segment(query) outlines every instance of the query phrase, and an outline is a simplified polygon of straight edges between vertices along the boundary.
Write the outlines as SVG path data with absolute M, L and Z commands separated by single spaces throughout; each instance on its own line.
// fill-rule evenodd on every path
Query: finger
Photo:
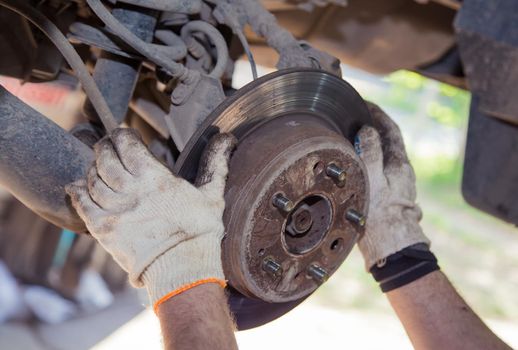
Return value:
M 102 179 L 98 176 L 96 167 L 92 166 L 89 171 L 87 177 L 87 184 L 89 193 L 91 198 L 97 205 L 103 209 L 108 210 L 115 211 L 119 212 L 127 207 L 126 199 L 127 197 L 125 195 L 114 192 L 111 188 L 106 185 Z
M 157 164 L 162 167 L 163 166 L 151 153 L 145 145 L 137 131 L 130 128 L 119 128 L 112 132 L 111 137 L 115 150 L 125 169 L 133 175 L 139 175 L 150 166 L 154 166 Z
M 395 168 L 396 169 L 402 166 L 403 164 L 408 163 L 408 158 L 406 152 L 404 143 L 401 132 L 397 124 L 380 108 L 377 105 L 367 102 L 369 110 L 373 119 L 373 125 L 378 131 L 381 137 L 382 143 L 382 147 L 384 155 L 385 169 Z
M 136 205 L 136 197 L 130 188 L 128 192 L 115 192 L 108 186 L 104 182 L 98 175 L 95 167 L 91 167 L 87 180 L 88 184 L 89 193 L 91 197 L 100 207 L 113 213 L 118 213 L 126 211 L 132 208 Z
M 90 230 L 90 224 L 103 214 L 103 210 L 93 201 L 88 192 L 86 180 L 82 179 L 75 182 L 65 186 L 66 193 L 70 196 L 72 205 L 80 217 L 85 223 Z
M 230 159 L 230 155 L 237 142 L 236 138 L 230 134 L 226 133 L 224 134 L 219 134 L 213 137 L 204 151 L 200 163 L 198 174 L 196 181 L 196 185 L 203 188 L 206 191 L 214 198 L 223 198 L 225 186 L 228 173 L 228 164 Z
M 108 138 L 104 138 L 93 147 L 96 154 L 96 166 L 97 174 L 99 175 L 106 185 L 116 192 L 122 192 L 127 185 L 131 180 L 131 174 L 125 169 L 116 152 L 110 139 Z

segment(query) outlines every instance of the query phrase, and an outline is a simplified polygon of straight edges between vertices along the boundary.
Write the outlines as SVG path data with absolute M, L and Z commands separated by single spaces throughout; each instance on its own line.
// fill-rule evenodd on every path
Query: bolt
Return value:
M 353 209 L 349 209 L 346 214 L 346 219 L 362 227 L 365 226 L 366 220 L 365 216 Z
M 294 224 L 294 228 L 297 233 L 304 233 L 308 231 L 311 227 L 312 225 L 312 217 L 310 212 L 306 209 L 300 211 L 295 213 L 295 215 L 293 215 Z
M 328 272 L 323 268 L 316 264 L 311 264 L 308 268 L 308 275 L 318 282 L 318 283 L 322 283 L 326 282 L 329 276 Z
M 280 264 L 275 261 L 271 258 L 265 258 L 263 261 L 263 267 L 262 265 L 263 270 L 276 277 L 280 276 L 282 273 L 282 268 Z
M 326 174 L 330 177 L 336 180 L 341 183 L 345 182 L 346 178 L 346 174 L 345 170 L 344 170 L 333 163 L 330 163 L 326 168 Z
M 293 202 L 280 193 L 277 193 L 273 198 L 272 202 L 275 207 L 284 212 L 290 212 L 294 207 L 294 206 Z

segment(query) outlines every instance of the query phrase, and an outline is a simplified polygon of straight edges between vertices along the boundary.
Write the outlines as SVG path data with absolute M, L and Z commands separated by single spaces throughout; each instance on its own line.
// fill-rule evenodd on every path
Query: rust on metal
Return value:
M 229 180 L 227 186 L 225 220 L 227 233 L 223 245 L 223 260 L 226 275 L 233 287 L 246 296 L 272 302 L 284 302 L 299 299 L 311 293 L 340 266 L 363 231 L 362 227 L 347 220 L 345 213 L 352 208 L 365 209 L 367 204 L 367 182 L 362 165 L 349 142 L 325 122 L 313 115 L 296 113 L 277 118 L 257 127 L 242 138 L 231 160 Z M 336 179 L 328 175 L 324 169 L 327 164 L 334 164 L 347 174 L 346 186 L 338 186 Z M 294 204 L 286 210 L 280 210 L 273 200 L 280 194 Z M 275 270 L 283 273 L 271 273 L 275 261 Z M 318 266 L 320 275 L 316 273 L 315 266 Z

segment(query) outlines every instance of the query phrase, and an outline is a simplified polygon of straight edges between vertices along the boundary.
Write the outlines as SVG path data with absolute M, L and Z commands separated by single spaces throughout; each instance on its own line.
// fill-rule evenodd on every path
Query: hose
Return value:
M 106 26 L 110 30 L 122 40 L 148 59 L 165 69 L 172 77 L 177 78 L 183 82 L 189 83 L 189 82 L 196 77 L 191 73 L 191 71 L 181 64 L 174 61 L 163 56 L 159 48 L 152 45 L 150 45 L 139 38 L 118 21 L 103 4 L 100 0 L 86 0 L 91 9 L 96 15 Z
M 76 76 L 81 83 L 86 94 L 90 100 L 101 120 L 108 134 L 118 126 L 112 113 L 98 87 L 78 54 L 58 28 L 47 18 L 28 4 L 14 0 L 0 0 L 0 6 L 4 7 L 24 17 L 44 33 L 53 43 L 62 54 L 66 61 L 72 68 Z
M 252 75 L 254 80 L 258 78 L 257 67 L 255 60 L 250 48 L 248 41 L 245 36 L 241 25 L 238 19 L 238 16 L 235 8 L 231 7 L 229 3 L 222 3 L 216 0 L 205 0 L 208 2 L 217 6 L 214 12 L 215 15 L 218 20 L 232 29 L 233 33 L 236 35 L 242 46 L 249 61 L 252 71 Z
M 170 57 L 174 60 L 180 60 L 184 59 L 187 54 L 187 48 L 183 40 L 175 33 L 171 30 L 165 29 L 159 29 L 155 31 L 155 38 L 159 40 L 170 48 L 175 50 L 169 50 L 168 53 Z
M 209 74 L 209 76 L 219 79 L 224 73 L 226 69 L 229 57 L 227 44 L 221 33 L 213 26 L 206 22 L 200 21 L 191 21 L 184 25 L 181 30 L 181 36 L 191 50 L 196 49 L 195 40 L 192 36 L 193 33 L 198 32 L 207 35 L 214 45 L 216 49 L 217 56 L 216 63 L 213 69 Z
M 250 48 L 248 41 L 245 36 L 242 30 L 238 28 L 233 28 L 233 30 L 236 35 L 240 41 L 246 54 L 250 64 L 252 72 L 252 75 L 254 80 L 258 78 L 257 68 L 255 60 Z

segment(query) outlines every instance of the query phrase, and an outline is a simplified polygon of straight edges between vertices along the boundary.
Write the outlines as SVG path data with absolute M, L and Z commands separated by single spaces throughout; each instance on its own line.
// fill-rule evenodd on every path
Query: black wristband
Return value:
M 387 257 L 382 265 L 378 264 L 373 266 L 370 271 L 376 281 L 379 282 L 381 290 L 385 293 L 408 284 L 432 272 L 440 269 L 434 254 L 427 249 L 425 250 L 418 246 L 411 246 L 402 250 Z

